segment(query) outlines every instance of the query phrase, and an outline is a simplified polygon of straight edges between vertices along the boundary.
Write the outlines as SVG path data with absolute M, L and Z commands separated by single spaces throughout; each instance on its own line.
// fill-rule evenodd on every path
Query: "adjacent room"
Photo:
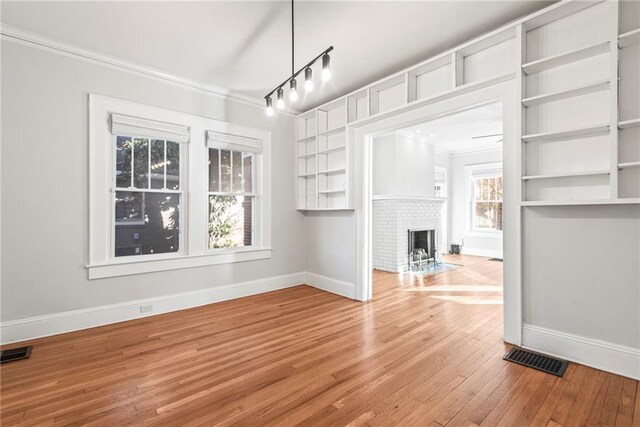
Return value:
M 295 426 L 640 426 L 640 0 L 197 1 L 1 1 L 0 122 L 0 425 L 5 426 Z

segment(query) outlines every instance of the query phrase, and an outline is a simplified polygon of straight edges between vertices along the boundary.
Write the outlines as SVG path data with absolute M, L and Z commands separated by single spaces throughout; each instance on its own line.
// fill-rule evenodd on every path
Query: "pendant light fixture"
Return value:
M 266 114 L 270 116 L 274 114 L 272 95 L 276 92 L 276 107 L 281 110 L 285 107 L 284 94 L 284 88 L 289 82 L 289 99 L 292 103 L 298 101 L 298 90 L 296 77 L 304 71 L 304 88 L 308 93 L 314 89 L 313 74 L 312 66 L 322 57 L 322 66 L 321 77 L 323 81 L 329 80 L 331 76 L 329 52 L 333 51 L 333 45 L 326 49 L 297 71 L 295 71 L 295 59 L 294 44 L 295 40 L 294 21 L 294 1 L 291 2 L 291 34 L 292 38 L 291 51 L 291 75 L 284 81 L 265 96 L 266 106 Z

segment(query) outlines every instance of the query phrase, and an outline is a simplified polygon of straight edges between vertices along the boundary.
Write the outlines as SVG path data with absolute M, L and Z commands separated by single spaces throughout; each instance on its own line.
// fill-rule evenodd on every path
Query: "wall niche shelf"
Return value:
M 599 125 L 577 128 L 562 131 L 541 133 L 525 135 L 521 136 L 524 142 L 533 142 L 548 141 L 572 139 L 588 136 L 593 136 L 605 134 L 609 132 L 610 128 L 608 124 L 601 124 Z
M 531 175 L 522 177 L 523 181 L 543 179 L 568 178 L 577 177 L 581 177 L 597 175 L 606 175 L 610 174 L 610 170 L 599 170 L 597 171 L 590 171 L 569 173 L 553 174 Z
M 521 206 L 527 207 L 546 206 L 578 206 L 601 205 L 623 205 L 640 204 L 640 198 L 622 198 L 620 199 L 606 199 L 584 200 L 574 200 L 552 201 L 525 201 L 521 203 Z
M 609 89 L 610 84 L 609 79 L 591 84 L 585 85 L 570 89 L 529 97 L 522 100 L 522 104 L 527 107 L 560 100 L 584 95 Z
M 633 127 L 640 126 L 640 118 L 636 118 L 636 119 L 621 121 L 617 124 L 619 129 L 624 129 Z
M 632 162 L 627 162 L 619 163 L 618 166 L 619 169 L 625 169 L 629 168 L 640 167 L 640 161 L 634 161 Z
M 618 41 L 618 47 L 623 48 L 631 46 L 636 44 L 640 44 L 640 28 L 633 30 L 620 35 L 619 34 Z
M 606 41 L 570 51 L 560 54 L 532 61 L 522 65 L 522 69 L 525 74 L 529 75 L 541 72 L 549 69 L 558 67 L 599 55 L 609 52 L 609 41 Z

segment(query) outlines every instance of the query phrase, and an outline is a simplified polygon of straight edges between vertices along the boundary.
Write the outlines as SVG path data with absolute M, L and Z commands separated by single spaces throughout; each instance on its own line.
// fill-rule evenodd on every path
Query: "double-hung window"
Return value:
M 90 99 L 90 230 L 89 279 L 270 258 L 270 132 L 183 113 L 92 95 Z
M 481 171 L 471 174 L 471 220 L 472 230 L 481 231 L 502 231 L 503 205 L 503 182 L 502 171 L 493 171 Z
M 188 128 L 115 114 L 111 116 L 111 132 L 113 136 L 112 191 L 114 195 L 114 224 L 112 241 L 114 257 L 160 254 L 182 251 L 181 210 L 184 189 L 181 185 L 180 166 L 182 143 L 188 142 L 189 136 Z
M 208 161 L 208 249 L 215 249 L 237 247 L 249 247 L 254 245 L 255 238 L 254 233 L 254 208 L 256 204 L 255 180 L 256 174 L 256 156 L 261 154 L 262 146 L 261 141 L 255 139 L 236 136 L 210 131 L 207 135 Z

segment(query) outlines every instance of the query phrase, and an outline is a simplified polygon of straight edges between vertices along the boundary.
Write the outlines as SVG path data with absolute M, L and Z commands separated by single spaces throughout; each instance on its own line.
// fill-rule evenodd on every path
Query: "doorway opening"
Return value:
M 486 316 L 497 319 L 496 327 L 501 331 L 503 298 L 503 172 L 503 101 L 495 101 L 376 135 L 372 139 L 371 166 L 371 256 L 373 297 L 391 292 L 412 293 L 427 305 L 441 303 L 459 305 L 462 311 L 469 305 L 482 305 Z

